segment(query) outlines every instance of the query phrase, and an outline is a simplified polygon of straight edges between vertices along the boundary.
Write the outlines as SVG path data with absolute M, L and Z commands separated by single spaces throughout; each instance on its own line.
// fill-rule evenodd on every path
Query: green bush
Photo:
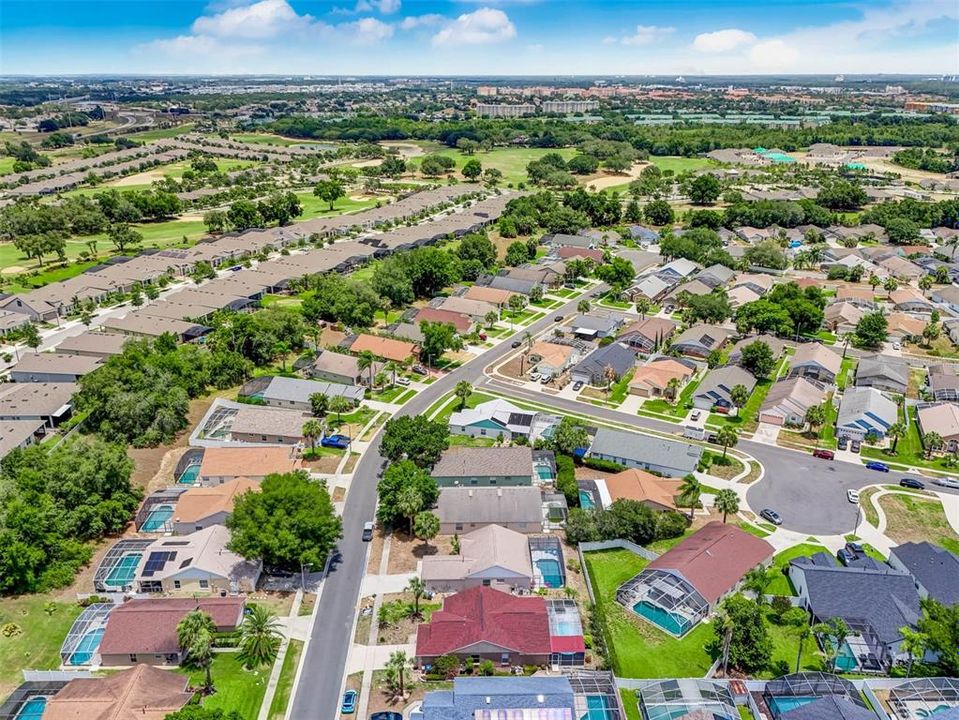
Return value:
M 627 467 L 611 461 L 604 460 L 597 458 L 587 457 L 583 459 L 582 464 L 586 467 L 596 470 L 611 472 L 620 472 L 628 469 Z

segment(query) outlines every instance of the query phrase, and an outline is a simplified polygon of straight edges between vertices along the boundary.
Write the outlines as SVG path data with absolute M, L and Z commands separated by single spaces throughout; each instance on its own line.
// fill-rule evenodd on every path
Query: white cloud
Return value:
M 527 52 L 538 54 L 544 52 L 545 48 L 543 44 L 538 43 L 534 44 L 527 45 Z
M 365 45 L 374 44 L 390 38 L 394 32 L 393 26 L 371 17 L 367 17 L 351 23 L 341 24 L 335 27 L 338 32 L 346 31 L 352 42 Z
M 773 39 L 755 44 L 749 51 L 749 61 L 754 65 L 756 70 L 786 70 L 794 68 L 800 59 L 800 51 L 780 39 Z
M 316 23 L 311 15 L 299 15 L 286 0 L 260 0 L 252 4 L 232 8 L 211 16 L 203 16 L 194 21 L 192 28 L 194 34 L 199 36 L 208 35 L 221 38 L 254 39 L 271 38 L 279 35 L 306 30 Z
M 191 57 L 204 59 L 213 58 L 224 61 L 232 61 L 240 58 L 261 55 L 265 49 L 255 43 L 241 43 L 223 42 L 213 37 L 205 35 L 182 35 L 176 37 L 156 40 L 137 46 L 134 51 L 145 56 L 164 55 L 173 58 Z
M 621 44 L 633 46 L 640 45 L 648 45 L 658 40 L 675 32 L 675 28 L 650 25 L 636 25 L 635 34 L 621 38 Z
M 434 45 L 439 46 L 464 44 L 468 45 L 489 44 L 497 43 L 513 39 L 516 35 L 516 28 L 503 10 L 485 7 L 472 12 L 460 15 L 446 27 L 441 30 L 434 35 L 432 41 Z
M 369 12 L 378 12 L 382 14 L 392 14 L 398 11 L 401 6 L 401 0 L 357 0 L 356 5 L 352 8 L 334 7 L 332 11 L 335 14 L 353 14 Z
M 693 48 L 699 52 L 710 53 L 718 53 L 727 52 L 742 46 L 755 43 L 758 39 L 753 33 L 739 29 L 731 28 L 697 35 L 693 42 Z
M 446 20 L 445 16 L 438 14 L 426 14 L 418 16 L 410 16 L 403 19 L 400 23 L 399 27 L 403 30 L 411 30 L 420 27 L 434 26 L 442 23 Z

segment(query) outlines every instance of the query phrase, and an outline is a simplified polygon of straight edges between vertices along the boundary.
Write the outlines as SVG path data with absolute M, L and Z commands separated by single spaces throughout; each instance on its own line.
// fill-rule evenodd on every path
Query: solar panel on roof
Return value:
M 532 416 L 528 414 L 518 413 L 510 413 L 508 420 L 508 424 L 522 426 L 530 426 L 532 422 Z

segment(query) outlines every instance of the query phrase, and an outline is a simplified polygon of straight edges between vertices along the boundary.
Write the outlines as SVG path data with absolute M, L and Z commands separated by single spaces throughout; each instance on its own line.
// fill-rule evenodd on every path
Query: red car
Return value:
M 824 449 L 817 449 L 813 451 L 813 456 L 819 458 L 829 460 L 833 460 L 835 455 L 832 450 Z

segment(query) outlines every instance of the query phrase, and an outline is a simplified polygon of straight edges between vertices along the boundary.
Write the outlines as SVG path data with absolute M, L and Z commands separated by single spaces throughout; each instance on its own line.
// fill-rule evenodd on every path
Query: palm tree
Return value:
M 310 441 L 311 454 L 315 453 L 315 440 L 323 434 L 323 429 L 321 423 L 315 419 L 310 419 L 304 423 L 301 431 L 304 438 Z
M 405 684 L 406 674 L 410 667 L 411 662 L 404 651 L 394 651 L 390 657 L 387 666 L 387 670 L 391 677 L 395 678 L 399 696 L 401 697 L 405 696 Z
M 413 616 L 417 618 L 421 617 L 420 607 L 419 604 L 421 599 L 427 595 L 427 589 L 425 583 L 419 576 L 412 576 L 406 588 L 406 592 L 410 593 L 413 597 Z
M 213 637 L 216 627 L 211 617 L 206 613 L 200 610 L 193 610 L 185 615 L 178 624 L 176 629 L 178 644 L 190 663 L 205 670 L 205 679 L 204 692 L 208 694 L 214 690 L 211 672 L 211 668 L 213 652 Z
M 581 313 L 588 313 L 592 307 L 588 299 L 583 299 L 578 302 L 577 307 L 577 311 Z
M 728 425 L 723 425 L 717 433 L 717 440 L 723 447 L 723 458 L 726 458 L 728 447 L 734 447 L 738 442 L 738 434 L 732 426 Z
M 410 536 L 414 536 L 414 520 L 417 513 L 424 509 L 423 504 L 423 498 L 419 491 L 413 486 L 406 486 L 401 489 L 396 498 L 396 509 L 399 515 L 408 519 Z
M 670 398 L 675 401 L 677 397 L 677 391 L 680 385 L 680 380 L 674 377 L 669 379 L 666 387 Z
M 465 380 L 457 382 L 454 391 L 454 395 L 460 399 L 460 410 L 465 409 L 468 398 L 472 395 L 473 389 L 471 383 Z
M 699 504 L 702 491 L 701 485 L 698 479 L 692 474 L 687 474 L 678 489 L 678 500 L 680 505 L 690 509 L 690 518 L 693 517 L 695 507 Z
M 891 454 L 895 454 L 900 437 L 906 433 L 906 428 L 903 422 L 896 422 L 889 427 L 886 432 L 886 435 L 892 439 L 893 443 L 890 450 Z
M 719 490 L 715 499 L 715 505 L 717 509 L 723 513 L 723 523 L 726 523 L 728 514 L 736 514 L 739 510 L 739 498 L 735 491 L 728 488 Z
M 797 631 L 798 647 L 795 673 L 800 673 L 802 655 L 803 655 L 805 643 L 812 633 L 812 628 L 806 620 L 802 624 L 797 627 Z
M 329 399 L 329 410 L 336 413 L 338 426 L 342 421 L 342 413 L 352 408 L 352 402 L 343 396 L 336 396 Z
M 649 300 L 643 297 L 637 299 L 635 304 L 636 310 L 641 316 L 644 320 L 651 308 L 651 304 Z
M 933 431 L 925 433 L 922 439 L 925 446 L 927 459 L 931 459 L 933 453 L 942 447 L 944 442 L 942 436 L 936 432 Z
M 283 372 L 286 372 L 286 356 L 290 353 L 290 348 L 288 343 L 282 341 L 278 341 L 273 345 L 272 349 L 274 356 L 279 356 L 281 363 L 281 368 Z
M 388 361 L 384 367 L 384 371 L 391 373 L 391 385 L 395 387 L 396 385 L 396 378 L 397 372 L 399 368 L 398 364 L 394 361 Z
M 734 628 L 734 624 L 726 611 L 720 606 L 715 616 L 716 629 L 721 631 L 723 638 L 721 648 L 721 653 L 723 673 L 724 678 L 728 675 L 728 668 L 729 652 Z
M 368 350 L 362 350 L 357 356 L 357 366 L 360 371 L 369 370 L 369 383 L 371 390 L 374 384 L 373 377 L 374 368 L 376 361 L 376 357 L 372 351 Z
M 841 617 L 832 617 L 825 623 L 815 626 L 812 631 L 818 634 L 828 636 L 831 645 L 829 662 L 831 671 L 835 672 L 839 654 L 846 639 L 852 632 L 846 622 Z
M 743 384 L 737 384 L 730 390 L 730 398 L 737 409 L 737 416 L 741 408 L 745 405 L 749 398 L 750 394 L 748 389 Z
M 266 606 L 255 604 L 248 606 L 249 611 L 245 616 L 240 629 L 239 656 L 244 665 L 248 669 L 271 665 L 275 660 L 281 643 L 282 634 L 276 614 Z
M 901 646 L 903 651 L 907 653 L 909 657 L 906 675 L 911 677 L 914 662 L 916 658 L 923 658 L 928 646 L 928 636 L 923 633 L 906 626 L 900 629 L 902 639 Z
M 607 365 L 603 371 L 603 375 L 606 382 L 605 393 L 607 402 L 608 402 L 611 385 L 615 382 L 617 377 L 615 369 L 611 366 Z
M 533 338 L 530 332 L 526 330 L 523 337 L 527 345 L 527 352 L 531 351 L 533 344 Z
M 492 329 L 494 325 L 498 319 L 498 315 L 495 311 L 488 311 L 484 317 L 488 329 Z

